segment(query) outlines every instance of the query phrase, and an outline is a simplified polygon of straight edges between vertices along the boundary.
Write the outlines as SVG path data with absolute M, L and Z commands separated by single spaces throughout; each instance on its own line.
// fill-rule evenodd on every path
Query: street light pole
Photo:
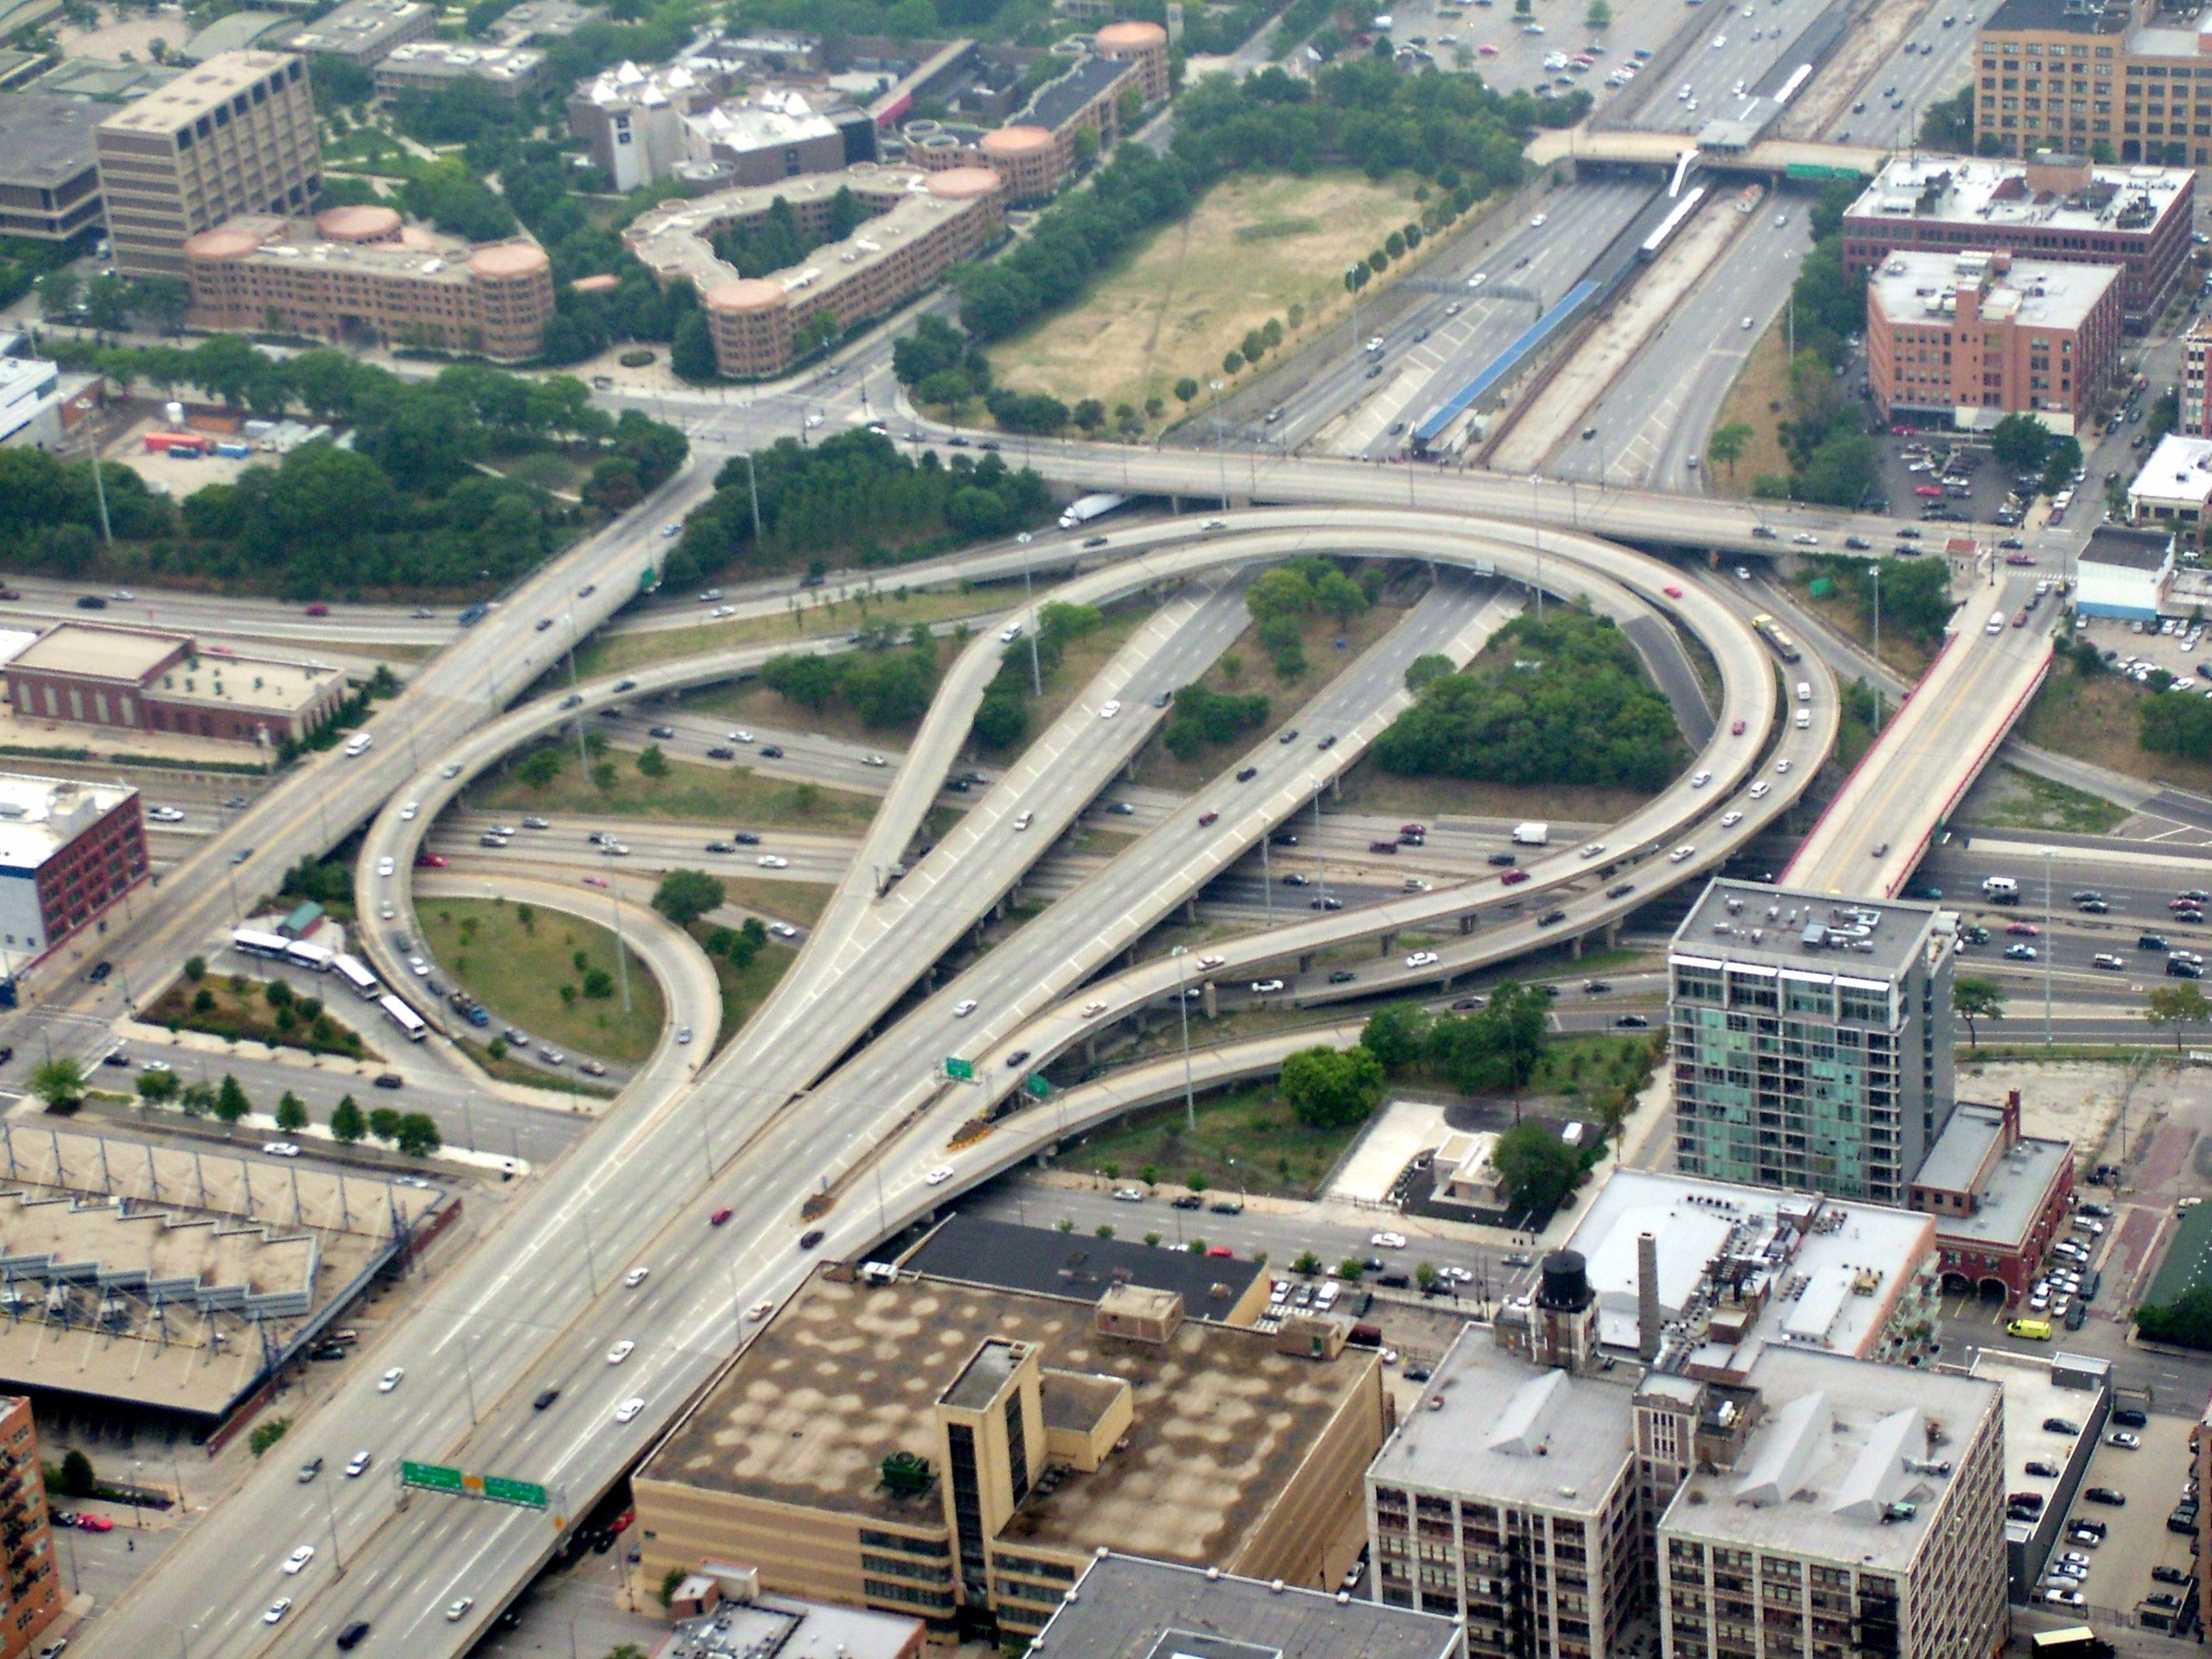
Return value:
M 331 1483 L 323 1482 L 325 1500 L 327 1521 L 331 1535 L 335 1576 L 342 1577 L 346 1571 L 343 1558 L 334 1508 Z
M 1034 607 L 1032 574 L 1030 568 L 1025 564 L 1024 570 L 1024 612 L 1028 618 L 1029 647 L 1032 673 L 1033 695 L 1042 696 L 1037 623 Z
M 2048 1048 L 2052 1044 L 2052 971 L 2051 933 L 2051 865 L 2053 849 L 2046 846 L 2041 852 L 2044 868 L 2044 924 L 2043 944 L 2044 987 L 2044 1043 Z
M 1876 562 L 1868 567 L 1868 573 L 1873 582 L 1874 607 L 1873 620 L 1873 647 L 1875 670 L 1871 683 L 1874 700 L 1873 731 L 1875 737 L 1879 738 L 1881 726 L 1881 702 L 1880 638 L 1880 565 Z
M 1171 947 L 1170 955 L 1177 960 L 1178 973 L 1176 998 L 1181 1030 L 1185 1086 L 1187 1132 L 1195 1135 L 1194 1102 L 1188 1021 L 1188 1000 L 1186 991 L 1188 949 L 1182 945 Z

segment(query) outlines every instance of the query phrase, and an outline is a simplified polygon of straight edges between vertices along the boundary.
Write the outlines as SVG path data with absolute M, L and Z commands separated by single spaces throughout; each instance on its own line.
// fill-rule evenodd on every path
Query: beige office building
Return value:
M 1310 1588 L 1334 1589 L 1361 1547 L 1361 1478 L 1387 1427 L 1378 1355 L 1343 1346 L 1341 1326 L 1308 1319 L 1272 1334 L 1187 1319 L 1177 1294 L 1121 1285 L 1091 1300 L 986 1288 L 902 1273 L 891 1282 L 857 1282 L 835 1264 L 812 1275 L 635 1474 L 641 1583 L 712 1559 L 757 1567 L 764 1589 L 923 1617 L 939 1631 L 994 1625 L 1006 1641 L 1033 1636 L 1101 1547 Z
M 307 75 L 302 59 L 289 53 L 245 51 L 222 54 L 100 122 L 94 134 L 109 233 L 116 266 L 128 275 L 184 275 L 185 240 L 239 214 L 298 214 L 308 208 L 321 185 L 321 159 Z

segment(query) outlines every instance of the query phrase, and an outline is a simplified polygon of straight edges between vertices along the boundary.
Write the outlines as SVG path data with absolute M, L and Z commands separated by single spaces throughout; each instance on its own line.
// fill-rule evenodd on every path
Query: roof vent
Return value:
M 1279 1577 L 1271 1581 L 1269 1588 L 1272 1594 L 1279 1594 L 1285 1589 L 1285 1581 Z
M 1209 1582 L 1218 1582 L 1221 1577 L 1221 1571 L 1218 1565 L 1210 1565 L 1206 1571 L 1206 1577 Z

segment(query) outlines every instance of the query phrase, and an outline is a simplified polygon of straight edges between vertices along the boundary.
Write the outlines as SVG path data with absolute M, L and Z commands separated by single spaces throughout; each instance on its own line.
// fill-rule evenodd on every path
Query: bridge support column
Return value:
M 1470 935 L 1477 930 L 1478 916 L 1473 913 L 1458 917 L 1459 932 L 1463 935 Z
M 1583 954 L 1583 935 L 1578 933 L 1570 941 L 1571 948 L 1571 959 L 1579 961 Z
M 1301 953 L 1298 958 L 1298 972 L 1304 974 L 1311 972 L 1316 958 L 1316 952 L 1308 951 Z
M 1331 801 L 1341 801 L 1341 772 L 1331 777 L 1328 787 Z
M 1086 1066 L 1096 1066 L 1097 1057 L 1097 1042 L 1094 1038 L 1085 1041 L 1084 1050 Z
M 1394 933 L 1386 933 L 1380 936 L 1378 942 L 1378 957 L 1388 957 L 1393 954 L 1395 946 L 1396 936 Z
M 1620 921 L 1615 920 L 1607 925 L 1604 934 L 1606 947 L 1609 950 L 1618 948 L 1623 924 Z
M 1195 926 L 1199 920 L 1197 903 L 1194 896 L 1186 898 L 1183 904 L 1184 920 L 1188 925 Z
M 1218 1018 L 1218 1011 L 1217 985 L 1211 980 L 1207 980 L 1203 986 L 1202 1009 L 1204 1016 L 1208 1021 Z

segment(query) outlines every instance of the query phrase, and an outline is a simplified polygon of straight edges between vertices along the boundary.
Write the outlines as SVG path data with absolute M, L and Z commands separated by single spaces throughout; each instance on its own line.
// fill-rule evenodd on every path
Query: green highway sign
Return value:
M 972 1082 L 976 1079 L 973 1060 L 955 1057 L 947 1057 L 944 1062 L 945 1074 L 949 1079 Z
M 1026 1078 L 1024 1086 L 1029 1093 L 1039 1100 L 1048 1099 L 1052 1092 L 1052 1086 L 1043 1075 L 1032 1073 Z
M 401 1468 L 402 1485 L 445 1492 L 459 1492 L 464 1489 L 464 1474 L 459 1468 L 404 1460 Z
M 483 1481 L 483 1496 L 489 1500 L 542 1510 L 548 1506 L 548 1493 L 542 1485 L 486 1475 Z

